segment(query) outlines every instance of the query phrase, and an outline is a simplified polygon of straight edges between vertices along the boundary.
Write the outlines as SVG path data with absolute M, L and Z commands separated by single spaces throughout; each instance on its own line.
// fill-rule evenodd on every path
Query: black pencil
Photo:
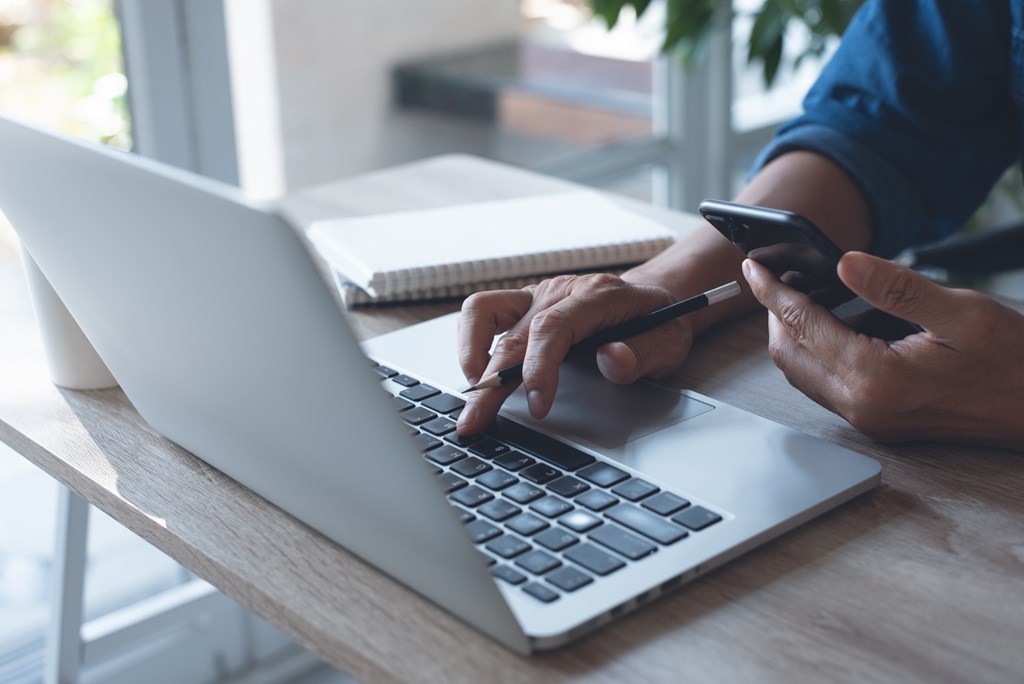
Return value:
M 570 354 L 585 351 L 593 351 L 610 342 L 624 340 L 652 329 L 680 317 L 737 295 L 742 291 L 736 280 L 703 293 L 603 330 L 588 337 L 573 345 L 569 350 Z M 517 364 L 486 376 L 474 385 L 468 388 L 464 392 L 493 388 L 522 380 L 522 364 Z

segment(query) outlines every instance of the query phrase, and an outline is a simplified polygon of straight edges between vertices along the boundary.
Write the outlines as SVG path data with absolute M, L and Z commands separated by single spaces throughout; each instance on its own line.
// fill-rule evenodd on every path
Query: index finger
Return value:
M 770 311 L 795 341 L 819 357 L 837 358 L 847 346 L 851 335 L 857 335 L 827 310 L 813 301 L 810 297 L 782 283 L 764 266 L 751 259 L 745 259 L 741 267 L 755 298 Z
M 480 379 L 490 360 L 490 352 L 495 336 L 509 330 L 528 313 L 533 301 L 532 291 L 527 289 L 490 291 L 475 293 L 464 301 L 458 322 L 458 356 L 462 372 L 469 381 L 474 384 Z
M 523 383 L 526 390 L 531 413 L 536 419 L 546 416 L 555 398 L 558 384 L 558 369 L 572 346 L 594 332 L 636 317 L 665 304 L 661 299 L 652 302 L 654 295 L 643 288 L 628 285 L 624 288 L 620 280 L 600 280 L 601 276 L 597 276 L 588 283 L 590 288 L 584 288 L 555 303 L 535 316 L 531 322 L 530 335 L 523 363 Z

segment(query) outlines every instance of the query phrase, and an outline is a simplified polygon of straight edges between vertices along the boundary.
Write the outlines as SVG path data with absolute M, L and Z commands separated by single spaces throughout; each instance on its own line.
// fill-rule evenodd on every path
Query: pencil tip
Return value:
M 479 390 L 478 389 L 477 385 L 473 385 L 466 389 L 462 390 L 462 393 L 466 393 Z

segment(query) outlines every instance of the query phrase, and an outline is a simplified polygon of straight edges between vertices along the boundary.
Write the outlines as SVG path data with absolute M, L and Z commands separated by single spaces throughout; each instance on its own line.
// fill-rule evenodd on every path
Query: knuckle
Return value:
M 522 371 L 524 388 L 528 392 L 534 390 L 544 391 L 549 384 L 546 380 L 545 369 L 539 359 L 527 357 L 524 361 Z
M 530 332 L 531 336 L 542 337 L 547 337 L 552 335 L 561 329 L 568 327 L 570 320 L 568 315 L 560 309 L 554 308 L 549 308 L 535 315 L 530 324 Z
M 546 279 L 537 286 L 537 291 L 552 299 L 561 299 L 567 296 L 571 291 L 573 285 L 578 277 L 570 275 L 561 275 Z
M 477 292 L 468 296 L 463 302 L 461 307 L 462 313 L 472 313 L 484 308 L 488 297 L 486 292 Z
M 889 275 L 882 292 L 882 309 L 901 309 L 914 302 L 919 298 L 919 285 L 909 270 L 903 269 L 896 269 Z
M 518 332 L 509 332 L 499 338 L 494 349 L 494 354 L 499 355 L 513 357 L 520 355 L 520 352 L 526 348 L 526 340 L 522 334 Z
M 789 300 L 780 303 L 776 311 L 776 316 L 783 325 L 785 329 L 794 335 L 798 341 L 802 341 L 805 337 L 808 322 L 807 317 L 807 308 Z
M 606 290 L 621 287 L 623 281 L 617 276 L 606 273 L 598 273 L 587 276 L 587 284 L 595 290 Z

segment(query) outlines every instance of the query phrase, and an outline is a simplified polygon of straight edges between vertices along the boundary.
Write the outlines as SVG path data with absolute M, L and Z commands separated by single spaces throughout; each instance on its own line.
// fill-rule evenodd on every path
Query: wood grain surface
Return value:
M 720 326 L 699 341 L 688 363 L 671 381 L 872 456 L 884 464 L 881 487 L 734 561 L 568 648 L 529 658 L 515 655 L 469 628 L 148 428 L 119 389 L 90 392 L 61 391 L 50 384 L 17 259 L 9 257 L 0 267 L 0 439 L 61 482 L 329 662 L 362 681 L 487 682 L 593 681 L 598 682 L 1024 682 L 1024 457 L 1013 453 L 933 443 L 886 446 L 871 442 L 788 386 L 766 355 L 763 313 Z M 467 157 L 447 157 L 312 189 L 288 200 L 286 210 L 294 220 L 389 211 L 558 191 L 564 183 Z M 370 336 L 456 309 L 457 302 L 349 312 L 359 334 Z M 644 209 L 677 227 L 692 225 L 692 218 Z

